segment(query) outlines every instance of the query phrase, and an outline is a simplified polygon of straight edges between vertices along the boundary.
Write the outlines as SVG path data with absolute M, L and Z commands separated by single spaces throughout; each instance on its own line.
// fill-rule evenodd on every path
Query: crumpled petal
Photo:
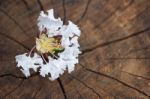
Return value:
M 77 25 L 76 26 L 73 22 L 69 21 L 68 20 L 69 24 L 64 28 L 66 29 L 63 29 L 62 34 L 64 37 L 73 37 L 75 35 L 80 36 L 80 31 Z
M 51 61 L 50 59 L 48 63 L 43 65 L 40 70 L 40 75 L 44 77 L 49 74 L 52 75 L 48 78 L 51 80 L 54 80 L 58 78 L 62 73 L 63 75 L 65 68 L 66 70 L 66 65 L 64 61 L 60 59 L 59 60 L 53 59 L 51 59 Z
M 43 63 L 43 61 L 40 56 L 35 53 L 34 52 L 34 56 L 33 57 L 27 56 L 27 53 L 24 54 L 15 56 L 17 57 L 15 57 L 16 59 L 17 64 L 18 62 L 17 67 L 21 67 L 22 69 L 21 70 L 25 75 L 26 77 L 30 76 L 29 68 L 30 70 L 31 68 L 36 72 L 38 67 L 40 67 Z
M 77 58 L 79 53 L 81 52 L 76 48 L 75 49 L 71 47 L 67 47 L 64 51 L 65 52 L 59 53 L 59 55 L 60 59 L 64 60 L 66 64 L 69 74 L 70 73 L 74 70 L 75 64 L 78 63 L 78 58 Z
M 58 29 L 59 31 L 59 27 L 60 29 L 63 25 L 63 23 L 60 18 L 56 19 L 54 16 L 54 13 L 52 8 L 51 10 L 46 11 L 48 12 L 48 16 L 47 14 L 44 14 L 43 10 L 38 18 L 38 25 L 39 29 L 41 32 L 45 29 L 47 29 L 48 33 L 48 36 L 51 37 L 59 34 Z

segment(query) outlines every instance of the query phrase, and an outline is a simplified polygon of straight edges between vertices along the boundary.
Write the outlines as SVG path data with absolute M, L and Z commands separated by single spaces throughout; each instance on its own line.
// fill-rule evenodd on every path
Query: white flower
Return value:
M 42 77 L 44 77 L 48 76 L 50 80 L 54 80 L 60 77 L 67 69 L 70 74 L 74 69 L 75 68 L 75 64 L 79 63 L 78 62 L 78 57 L 81 52 L 79 49 L 80 46 L 78 42 L 78 39 L 80 35 L 80 31 L 77 25 L 70 21 L 68 23 L 70 24 L 66 25 L 65 26 L 60 18 L 55 18 L 54 15 L 53 9 L 47 10 L 48 14 L 45 14 L 43 11 L 41 12 L 39 17 L 38 18 L 38 25 L 40 32 L 39 38 L 36 38 L 36 51 L 39 53 L 34 53 L 34 56 L 32 57 L 29 55 L 28 57 L 27 53 L 21 55 L 17 55 L 16 57 L 17 67 L 21 67 L 21 71 L 23 72 L 26 77 L 30 76 L 30 71 L 28 70 L 32 69 L 36 72 L 39 72 Z M 59 51 L 60 49 L 61 51 L 56 54 L 58 55 L 55 55 L 55 51 Z M 30 53 L 30 55 L 33 50 L 33 48 Z M 37 71 L 37 68 L 39 68 L 39 71 Z M 41 36 L 44 35 L 44 37 Z M 52 56 L 49 55 L 51 54 Z M 42 49 L 41 47 L 42 45 Z M 45 50 L 46 48 L 46 52 Z

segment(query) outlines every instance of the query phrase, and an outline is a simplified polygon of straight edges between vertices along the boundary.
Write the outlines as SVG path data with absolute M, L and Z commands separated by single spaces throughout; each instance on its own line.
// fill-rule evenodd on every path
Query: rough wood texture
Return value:
M 0 0 L 0 99 L 71 99 L 142 99 L 146 99 L 150 98 L 150 28 L 150 0 Z M 83 52 L 80 56 L 80 64 L 76 65 L 76 70 L 70 74 L 66 73 L 57 80 L 52 82 L 47 79 L 34 74 L 29 79 L 25 79 L 23 75 L 17 67 L 16 69 L 16 64 L 14 58 L 16 54 L 20 54 L 26 52 L 34 45 L 36 36 L 39 31 L 36 25 L 38 17 L 40 10 L 46 10 L 54 7 L 56 16 L 60 16 L 67 24 L 66 20 L 71 20 L 80 26 L 82 33 L 80 40 L 81 48 Z

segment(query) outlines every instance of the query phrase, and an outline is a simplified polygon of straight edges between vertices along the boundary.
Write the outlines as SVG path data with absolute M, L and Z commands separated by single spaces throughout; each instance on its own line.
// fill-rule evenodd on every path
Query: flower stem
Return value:
M 30 57 L 32 53 L 36 46 L 36 45 L 30 50 L 29 55 Z
M 41 52 L 41 56 L 45 63 L 48 63 L 44 57 L 42 53 Z
M 58 58 L 55 54 L 51 53 L 54 57 L 58 59 L 59 57 Z

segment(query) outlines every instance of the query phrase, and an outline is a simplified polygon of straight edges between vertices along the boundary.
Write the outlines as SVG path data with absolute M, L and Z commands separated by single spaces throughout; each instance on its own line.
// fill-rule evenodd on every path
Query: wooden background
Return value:
M 0 99 L 149 99 L 150 97 L 150 0 L 0 0 Z M 60 79 L 53 81 L 51 81 L 36 74 L 32 74 L 30 78 L 26 79 L 19 69 L 16 66 L 15 60 L 14 58 L 16 54 L 21 54 L 27 52 L 35 43 L 35 38 L 39 32 L 37 26 L 37 19 L 41 10 L 47 10 L 51 8 L 55 9 L 55 15 L 56 17 L 60 16 L 67 24 L 67 20 L 71 20 L 77 24 L 78 24 L 82 32 L 80 39 L 81 49 L 83 52 L 80 56 L 80 64 L 76 65 L 75 71 L 70 74 L 66 73 L 60 77 Z

